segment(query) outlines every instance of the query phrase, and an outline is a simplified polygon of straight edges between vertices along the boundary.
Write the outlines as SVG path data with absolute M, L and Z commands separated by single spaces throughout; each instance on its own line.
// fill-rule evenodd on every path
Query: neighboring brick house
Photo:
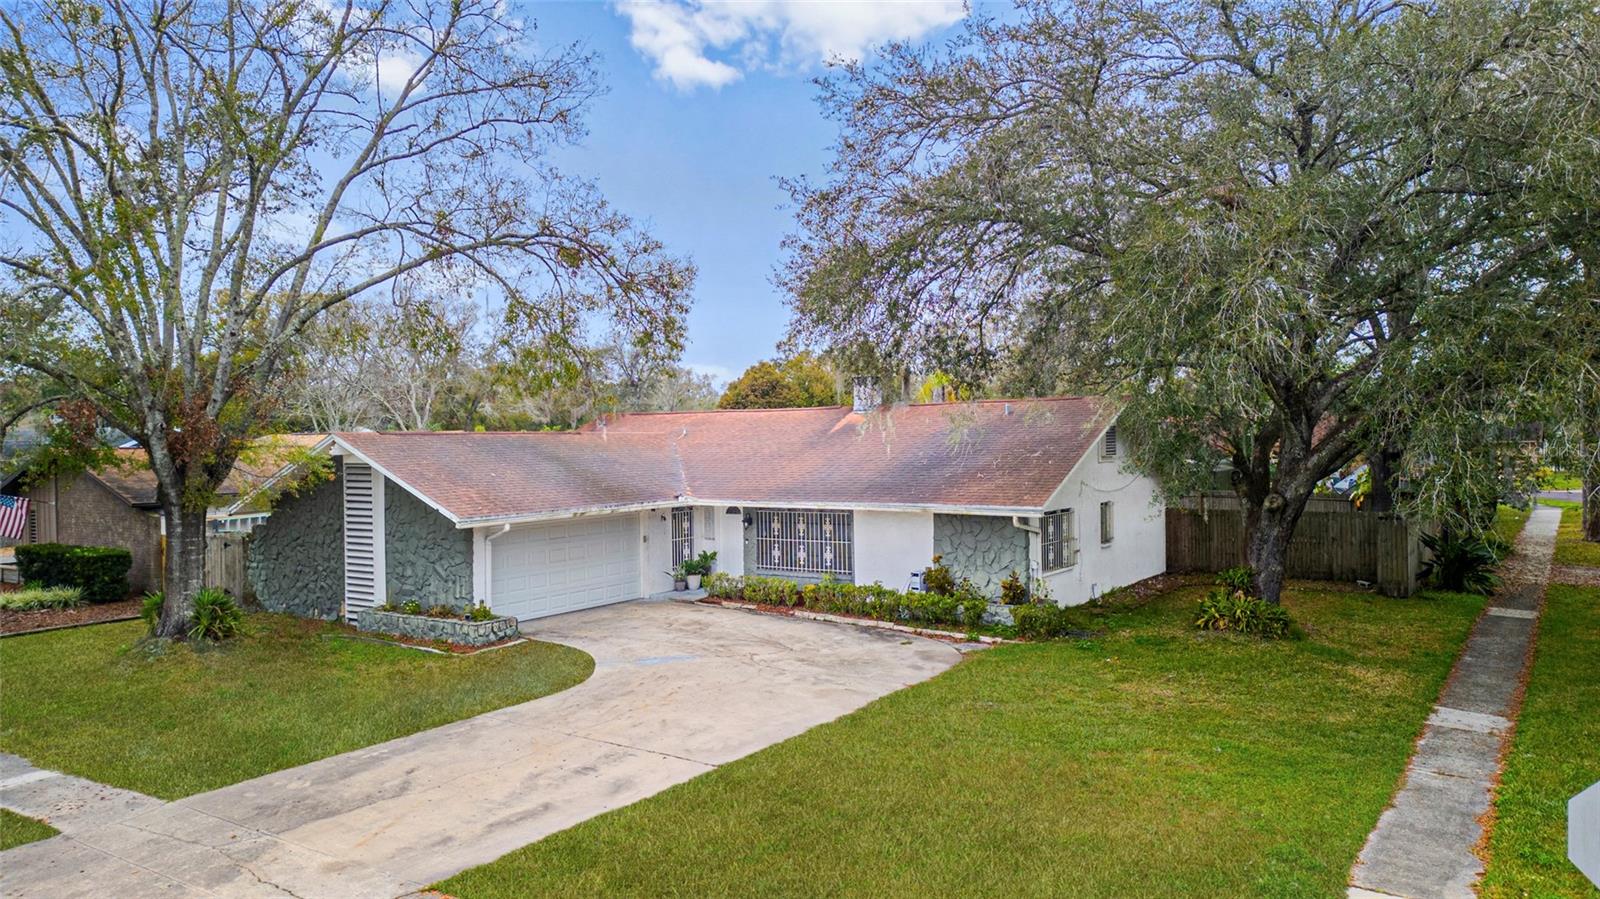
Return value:
M 152 476 L 148 490 L 142 490 L 127 477 L 109 477 L 99 473 L 83 472 L 76 476 L 50 477 L 29 483 L 16 474 L 0 484 L 0 491 L 22 496 L 30 500 L 27 530 L 21 543 L 55 542 L 79 545 L 115 546 L 129 549 L 133 558 L 128 580 L 135 592 L 159 589 L 161 581 L 161 525 Z
M 30 500 L 28 523 L 21 543 L 54 543 L 124 547 L 133 554 L 129 582 L 135 593 L 162 589 L 162 528 L 156 481 L 140 449 L 118 449 L 116 464 L 70 476 L 30 478 L 28 468 L 0 477 L 0 493 L 22 496 Z M 222 503 L 211 511 L 212 527 L 218 529 L 233 514 L 243 513 L 257 487 L 278 473 L 285 459 L 275 452 L 256 469 L 237 469 L 218 493 Z M 282 435 L 268 439 L 283 442 L 284 452 L 316 443 L 323 435 Z M 261 518 L 260 513 L 244 517 Z

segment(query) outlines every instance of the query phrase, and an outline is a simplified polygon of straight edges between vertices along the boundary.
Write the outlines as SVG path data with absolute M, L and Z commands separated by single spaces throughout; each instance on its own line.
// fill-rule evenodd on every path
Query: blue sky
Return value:
M 777 177 L 823 174 L 837 129 L 819 113 L 812 78 L 823 71 L 822 60 L 834 53 L 853 55 L 889 37 L 937 39 L 962 15 L 952 2 L 850 3 L 825 0 L 754 0 L 725 4 L 560 2 L 530 4 L 525 13 L 537 23 L 536 41 L 551 44 L 579 41 L 601 54 L 601 72 L 610 92 L 593 105 L 583 146 L 561 150 L 556 159 L 565 172 L 596 179 L 607 200 L 648 227 L 673 253 L 690 257 L 699 269 L 683 362 L 724 380 L 772 354 L 786 330 L 788 311 L 770 276 L 780 257 L 780 240 L 793 228 L 793 215 Z

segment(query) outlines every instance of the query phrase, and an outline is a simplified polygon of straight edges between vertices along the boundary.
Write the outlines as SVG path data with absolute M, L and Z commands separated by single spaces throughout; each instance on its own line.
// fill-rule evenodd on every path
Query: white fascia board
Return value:
M 998 516 L 1037 516 L 1043 514 L 1042 507 L 959 505 L 943 504 L 913 504 L 859 503 L 835 501 L 806 502 L 709 499 L 694 497 L 673 497 L 657 501 L 613 506 L 586 507 L 490 518 L 465 519 L 456 522 L 459 529 L 507 524 L 511 525 L 552 521 L 582 517 L 643 511 L 669 506 L 736 506 L 741 508 L 840 509 L 855 511 L 918 512 Z
M 632 513 L 669 506 L 695 505 L 697 501 L 680 498 L 666 498 L 655 501 L 618 505 L 578 507 L 523 514 L 465 519 L 455 519 L 457 529 L 465 529 L 492 526 L 527 524 L 603 515 Z
M 365 455 L 335 435 L 331 435 L 313 449 L 321 449 L 331 446 L 330 453 L 337 456 L 348 455 L 367 465 L 404 489 L 428 506 L 442 515 L 458 527 L 470 527 L 472 523 L 463 524 L 460 518 L 446 509 L 427 495 L 413 487 L 381 465 Z

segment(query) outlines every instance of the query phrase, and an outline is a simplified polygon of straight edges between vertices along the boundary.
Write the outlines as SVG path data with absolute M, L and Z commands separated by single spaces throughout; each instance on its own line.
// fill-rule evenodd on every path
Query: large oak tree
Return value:
M 608 205 L 590 184 L 555 171 L 546 151 L 581 134 L 581 113 L 600 88 L 592 56 L 580 48 L 540 45 L 513 8 L 495 0 L 27 0 L 0 7 L 0 316 L 0 363 L 45 377 L 52 397 L 86 407 L 145 447 L 156 478 L 168 544 L 160 635 L 183 635 L 202 581 L 206 507 L 223 477 L 278 412 L 299 335 L 323 312 L 360 296 L 491 290 L 504 302 L 506 328 L 553 359 L 596 327 L 679 346 L 691 269 Z
M 823 103 L 843 129 L 828 179 L 794 184 L 800 223 L 783 276 L 793 296 L 797 337 L 819 344 L 867 344 L 925 367 L 1034 392 L 1096 389 L 1127 398 L 1123 424 L 1135 438 L 1136 460 L 1177 493 L 1203 485 L 1224 465 L 1247 509 L 1247 552 L 1262 597 L 1278 600 L 1290 538 L 1316 484 L 1364 449 L 1430 435 L 1432 472 L 1471 412 L 1528 386 L 1515 370 L 1477 365 L 1496 356 L 1507 329 L 1545 324 L 1541 292 L 1575 265 L 1564 224 L 1531 191 L 1554 121 L 1570 122 L 1576 99 L 1540 90 L 1540 79 L 1588 50 L 1596 12 L 1578 3 L 1477 0 L 1431 5 L 1364 0 L 1032 0 L 1001 20 L 979 19 L 945 48 L 891 47 L 877 64 L 849 66 L 823 83 Z M 1474 440 L 1492 447 L 1503 431 L 1479 428 Z M 1470 390 L 1457 377 L 1466 371 L 1481 377 Z

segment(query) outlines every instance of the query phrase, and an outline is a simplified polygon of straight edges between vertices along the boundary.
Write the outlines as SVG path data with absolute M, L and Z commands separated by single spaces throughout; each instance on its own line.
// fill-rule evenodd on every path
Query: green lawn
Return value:
M 1566 800 L 1600 778 L 1600 679 L 1594 675 L 1600 668 L 1600 589 L 1555 585 L 1549 589 L 1539 631 L 1535 661 L 1497 797 L 1495 822 L 1489 839 L 1483 897 L 1569 897 L 1600 895 L 1566 858 Z
M 0 851 L 45 839 L 60 833 L 57 829 L 41 821 L 15 813 L 7 809 L 0 809 Z
M 1359 593 L 1295 589 L 1286 602 L 1308 636 L 1272 644 L 1229 635 L 1201 635 L 1189 626 L 1201 588 L 1189 588 L 1110 615 L 1111 632 L 1091 641 L 1006 646 L 979 653 L 942 675 L 647 800 L 592 820 L 445 881 L 438 888 L 465 899 L 543 895 L 839 895 L 1342 896 L 1349 867 L 1386 804 L 1482 599 L 1448 594 L 1397 600 Z
M 1557 565 L 1568 565 L 1600 567 L 1600 544 L 1583 540 L 1581 526 L 1581 506 L 1577 503 L 1561 501 L 1544 501 L 1551 505 L 1557 505 L 1563 510 L 1553 560 Z
M 1502 539 L 1509 545 L 1514 545 L 1523 528 L 1531 514 L 1531 509 L 1525 509 L 1504 505 L 1498 505 L 1496 515 L 1492 528 L 1495 534 Z
M 1541 489 L 1550 491 L 1577 490 L 1582 490 L 1582 482 L 1579 476 L 1562 472 L 1554 472 L 1541 480 L 1540 485 Z
M 259 613 L 248 617 L 249 634 L 233 644 L 198 651 L 182 645 L 154 658 L 136 645 L 145 627 L 136 621 L 5 638 L 0 644 L 0 750 L 21 755 L 36 764 L 170 800 L 387 740 L 565 689 L 589 677 L 594 661 L 580 650 L 544 643 L 529 643 L 472 656 L 447 656 L 345 638 L 333 624 Z

